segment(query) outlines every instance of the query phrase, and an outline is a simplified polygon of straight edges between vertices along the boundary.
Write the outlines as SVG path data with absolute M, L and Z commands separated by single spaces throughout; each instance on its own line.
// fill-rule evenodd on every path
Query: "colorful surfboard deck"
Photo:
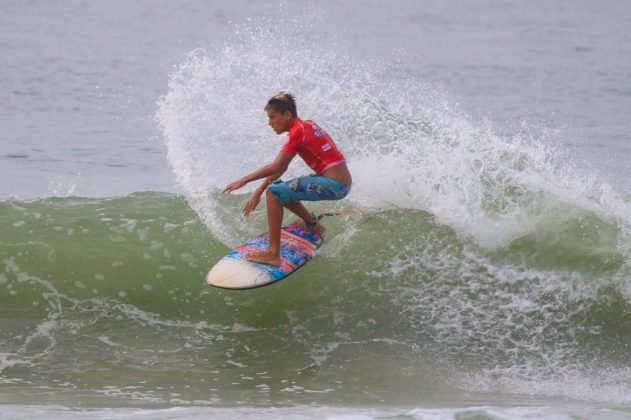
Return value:
M 294 272 L 312 258 L 315 251 L 319 248 L 323 241 L 323 234 L 309 231 L 306 227 L 290 224 L 282 227 L 281 234 L 281 266 L 279 267 L 267 264 L 252 262 L 245 259 L 245 254 L 251 251 L 267 249 L 269 236 L 267 232 L 248 241 L 231 251 L 217 263 L 208 273 L 206 277 L 207 284 L 216 287 L 227 289 L 250 289 L 265 286 L 281 280 Z

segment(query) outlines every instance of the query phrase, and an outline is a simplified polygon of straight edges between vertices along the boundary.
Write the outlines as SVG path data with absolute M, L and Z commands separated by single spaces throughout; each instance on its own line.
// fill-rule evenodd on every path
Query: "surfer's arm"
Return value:
M 262 191 L 264 191 L 268 184 L 274 180 L 279 178 L 287 169 L 291 161 L 295 155 L 284 152 L 280 152 L 273 162 L 260 168 L 239 180 L 229 184 L 223 191 L 224 193 L 233 191 L 238 189 L 250 182 L 262 178 L 266 178 L 264 184 L 266 184 Z

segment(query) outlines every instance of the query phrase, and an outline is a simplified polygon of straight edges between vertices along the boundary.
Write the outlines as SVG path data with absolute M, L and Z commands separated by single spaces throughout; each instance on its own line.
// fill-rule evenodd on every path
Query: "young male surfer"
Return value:
M 307 227 L 315 231 L 325 230 L 318 222 L 317 217 L 305 208 L 301 201 L 339 200 L 345 197 L 350 191 L 352 179 L 343 155 L 339 150 L 330 136 L 312 120 L 301 120 L 297 115 L 295 97 L 289 92 L 281 92 L 269 99 L 264 109 L 269 119 L 269 124 L 277 134 L 289 133 L 285 143 L 273 162 L 226 186 L 223 192 L 230 192 L 238 189 L 252 181 L 265 178 L 263 182 L 254 193 L 243 209 L 243 213 L 246 218 L 259 204 L 262 193 L 266 190 L 266 199 L 269 234 L 269 246 L 267 250 L 245 254 L 247 260 L 280 266 L 280 237 L 284 208 L 286 207 L 304 221 Z M 279 180 L 297 153 L 315 171 L 315 175 L 299 177 L 286 182 Z

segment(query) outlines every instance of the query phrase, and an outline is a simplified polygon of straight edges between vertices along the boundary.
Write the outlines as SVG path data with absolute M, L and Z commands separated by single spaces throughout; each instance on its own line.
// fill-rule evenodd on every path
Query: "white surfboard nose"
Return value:
M 271 281 L 270 274 L 258 268 L 249 262 L 239 259 L 222 259 L 208 273 L 206 279 L 207 284 L 212 286 L 235 289 L 242 288 L 250 288 L 257 285 L 267 283 Z

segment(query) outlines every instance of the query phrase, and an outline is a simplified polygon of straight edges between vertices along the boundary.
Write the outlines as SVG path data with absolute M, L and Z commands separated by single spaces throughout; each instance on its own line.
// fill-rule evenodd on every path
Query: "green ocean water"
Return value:
M 615 239 L 623 235 L 617 224 L 580 209 L 550 215 L 534 231 L 498 248 L 483 248 L 422 211 L 393 209 L 328 219 L 329 236 L 315 260 L 279 284 L 251 291 L 226 291 L 205 286 L 204 273 L 230 249 L 215 238 L 181 195 L 148 192 L 107 199 L 69 197 L 23 201 L 11 200 L 0 202 L 0 302 L 0 376 L 2 404 L 28 404 L 42 403 L 79 407 L 253 406 L 338 405 L 344 406 L 461 404 L 534 398 L 586 401 L 624 407 L 630 403 L 629 388 L 631 305 L 628 299 L 628 256 Z

